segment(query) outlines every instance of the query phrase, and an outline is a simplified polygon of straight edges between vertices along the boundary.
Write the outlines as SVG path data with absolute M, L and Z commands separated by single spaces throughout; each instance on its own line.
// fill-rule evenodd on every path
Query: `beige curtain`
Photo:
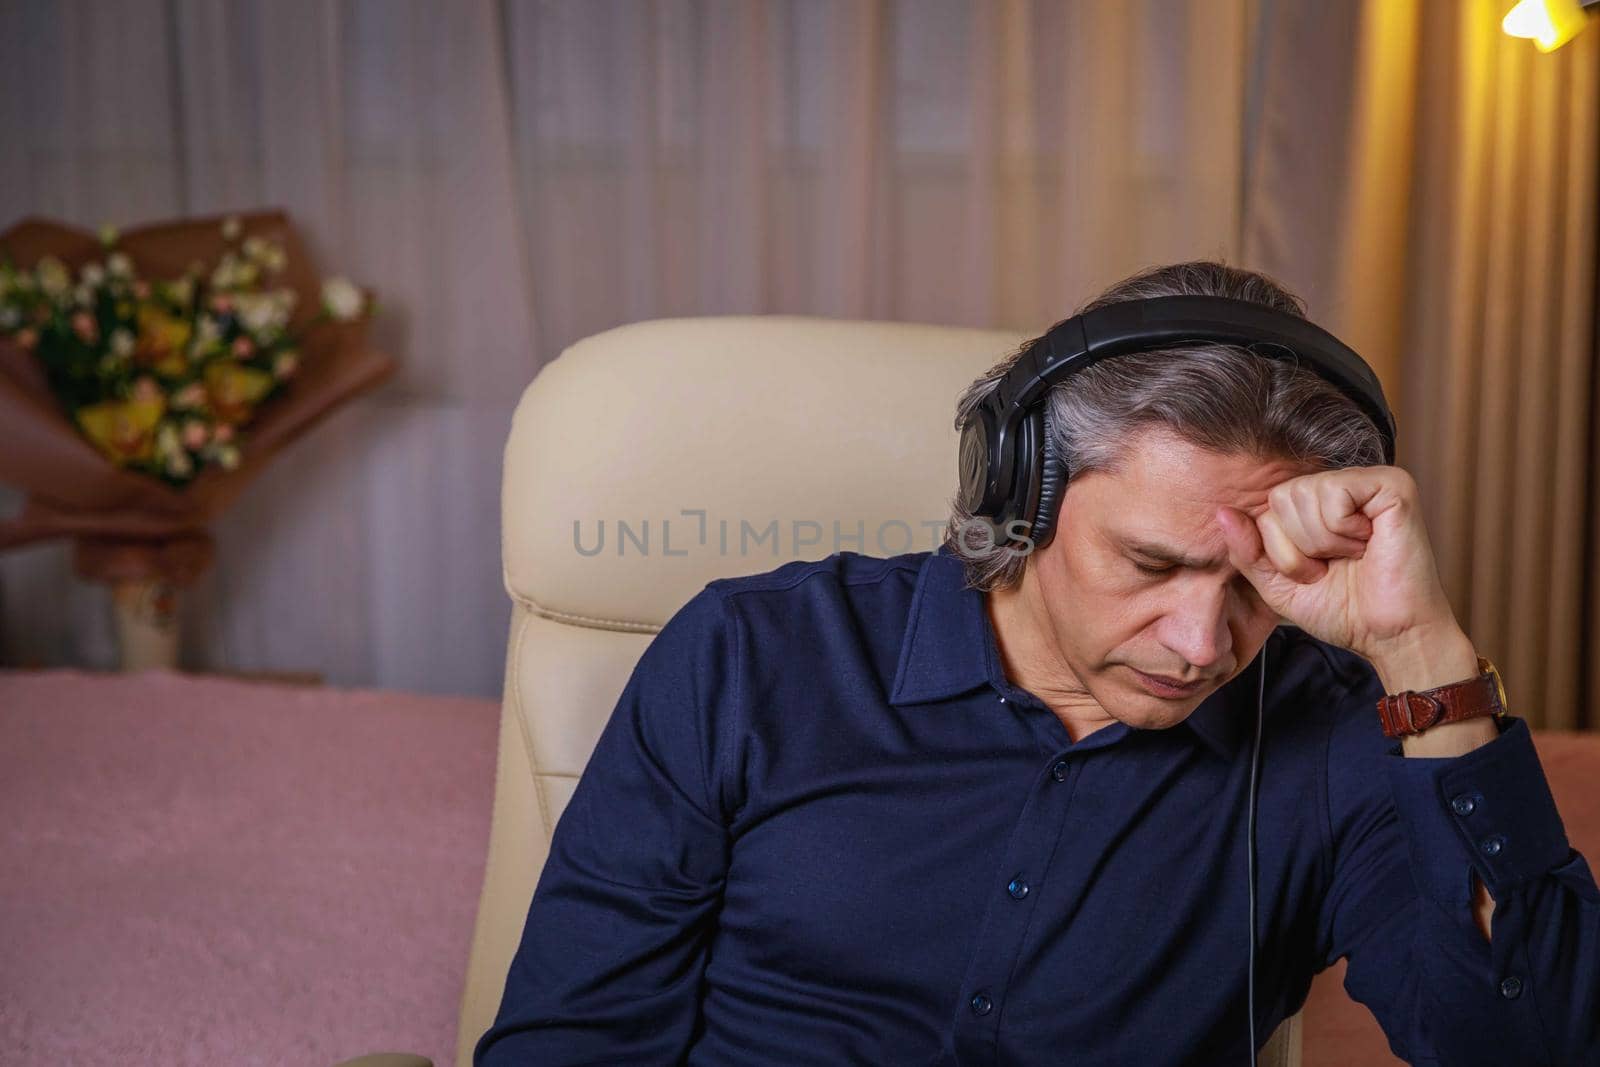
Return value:
M 1549 57 L 1498 31 L 1506 0 L 575 0 L 550 3 L 480 0 L 131 0 L 117 4 L 0 0 L 0 226 L 37 212 L 92 226 L 273 203 L 301 220 L 321 265 L 374 285 L 384 306 L 376 338 L 403 363 L 400 377 L 293 448 L 220 527 L 217 568 L 183 599 L 189 667 L 320 673 L 332 683 L 497 696 L 508 608 L 498 569 L 499 452 L 520 387 L 573 340 L 631 320 L 687 314 L 796 313 L 1042 329 L 1102 286 L 1151 263 L 1210 256 L 1275 274 L 1377 366 L 1400 416 L 1401 460 L 1421 481 L 1448 591 L 1480 650 L 1501 664 L 1518 711 L 1542 726 L 1600 722 L 1582 672 L 1597 639 L 1590 493 L 1598 28 Z M 59 545 L 0 556 L 0 663 L 109 666 L 113 653 L 104 592 L 75 582 Z
M 1589 477 L 1594 461 L 1597 200 L 1600 196 L 1600 28 L 1547 55 L 1499 31 L 1508 2 L 1369 0 L 1361 4 L 1291 4 L 1269 28 L 1262 155 L 1253 160 L 1254 209 L 1246 218 L 1245 261 L 1302 288 L 1325 323 L 1366 356 L 1382 375 L 1399 420 L 1399 463 L 1418 477 L 1446 591 L 1478 649 L 1501 667 L 1514 711 L 1539 727 L 1600 727 L 1600 697 L 1589 669 L 1600 654 L 1600 603 L 1594 588 L 1600 556 L 1593 534 L 1600 503 Z M 1306 89 L 1325 73 L 1305 67 L 1317 41 L 1349 43 L 1348 83 L 1332 96 Z

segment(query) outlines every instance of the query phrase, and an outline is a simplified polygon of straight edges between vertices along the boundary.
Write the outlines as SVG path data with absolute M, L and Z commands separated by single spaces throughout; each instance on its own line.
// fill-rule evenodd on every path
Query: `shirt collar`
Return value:
M 921 565 L 910 603 L 895 676 L 888 695 L 891 705 L 927 704 L 950 698 L 987 684 L 1002 691 L 1012 688 L 1004 677 L 983 591 L 966 586 L 963 564 L 946 543 L 928 556 Z M 1244 714 L 1253 713 L 1256 673 L 1247 669 L 1203 700 L 1184 722 L 1218 756 L 1230 760 L 1236 753 Z
M 890 691 L 890 702 L 895 705 L 929 703 L 958 695 L 992 681 L 987 648 L 994 640 L 982 591 L 966 587 L 962 564 L 946 543 L 925 559 L 918 574 L 907 615 L 896 675 Z

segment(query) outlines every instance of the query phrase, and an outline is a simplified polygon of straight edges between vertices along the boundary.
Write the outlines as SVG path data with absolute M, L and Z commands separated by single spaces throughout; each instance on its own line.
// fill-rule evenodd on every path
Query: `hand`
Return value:
M 1224 506 L 1216 514 L 1233 566 L 1248 579 L 1270 608 L 1314 637 L 1361 654 L 1370 661 L 1394 660 L 1408 650 L 1458 641 L 1462 635 L 1438 576 L 1434 555 L 1422 521 L 1417 486 L 1409 474 L 1397 466 L 1372 466 L 1317 472 L 1288 479 L 1269 490 L 1267 506 L 1255 516 Z

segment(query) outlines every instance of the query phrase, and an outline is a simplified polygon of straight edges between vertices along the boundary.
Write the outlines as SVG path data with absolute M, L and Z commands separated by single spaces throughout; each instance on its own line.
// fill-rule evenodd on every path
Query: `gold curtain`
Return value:
M 1260 130 L 1250 154 L 1243 244 L 1245 265 L 1270 272 L 1312 299 L 1312 315 L 1367 357 L 1383 379 L 1399 424 L 1398 462 L 1418 479 L 1445 589 L 1477 649 L 1501 667 L 1513 711 L 1539 728 L 1600 728 L 1600 697 L 1589 666 L 1600 656 L 1600 555 L 1594 535 L 1600 500 L 1588 476 L 1594 461 L 1596 270 L 1597 135 L 1600 131 L 1600 25 L 1550 55 L 1502 33 L 1498 25 L 1511 0 L 1367 0 L 1351 5 L 1295 4 L 1261 12 Z M 1325 82 L 1315 60 L 1316 42 L 1349 43 L 1351 62 Z

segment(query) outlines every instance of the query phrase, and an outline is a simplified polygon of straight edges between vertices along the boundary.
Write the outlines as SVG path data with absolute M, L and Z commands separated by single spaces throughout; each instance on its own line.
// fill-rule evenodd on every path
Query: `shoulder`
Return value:
M 1376 705 L 1385 691 L 1373 665 L 1359 654 L 1314 638 L 1297 627 L 1281 627 L 1288 686 L 1287 711 L 1302 723 L 1310 751 L 1318 753 L 1325 803 L 1332 822 L 1329 833 L 1337 838 L 1345 821 L 1359 813 L 1378 813 L 1392 803 L 1385 766 L 1395 756 L 1397 743 L 1384 736 Z
M 1359 654 L 1315 638 L 1295 625 L 1280 625 L 1269 645 L 1269 655 L 1277 655 L 1277 662 L 1268 664 L 1271 691 L 1271 706 L 1284 731 L 1296 733 L 1326 762 L 1336 765 L 1381 757 L 1387 745 L 1376 708 L 1384 690 L 1373 665 Z
M 667 620 L 646 653 L 646 659 L 671 660 L 692 653 L 744 658 L 762 650 L 782 649 L 787 660 L 811 645 L 837 645 L 820 637 L 845 628 L 862 635 L 882 636 L 900 628 L 928 551 L 881 558 L 840 551 L 822 560 L 789 562 L 766 572 L 711 580 Z
M 683 725 L 685 747 L 692 741 L 703 749 L 701 761 L 714 807 L 728 817 L 742 809 L 759 774 L 751 765 L 752 738 L 765 738 L 768 752 L 784 746 L 792 731 L 814 728 L 824 720 L 817 710 L 846 707 L 848 695 L 864 691 L 886 670 L 892 671 L 905 610 L 920 571 L 919 557 L 880 558 L 837 552 L 824 560 L 790 562 L 766 572 L 710 581 L 668 620 L 644 654 L 642 674 L 651 686 L 659 685 L 686 709 L 673 713 Z M 797 708 L 806 709 L 806 715 L 784 714 Z
M 851 589 L 878 585 L 888 578 L 910 576 L 914 578 L 930 552 L 918 552 L 883 558 L 842 551 L 816 561 L 795 560 L 768 571 L 744 576 L 715 579 L 706 586 L 723 597 L 747 599 L 804 595 L 816 589 Z
M 1297 626 L 1283 623 L 1274 632 L 1269 651 L 1279 657 L 1276 665 L 1269 664 L 1269 672 L 1284 695 L 1324 706 L 1346 704 L 1369 697 L 1374 701 L 1383 694 L 1373 665 L 1359 654 L 1313 637 Z
M 719 597 L 756 642 L 798 640 L 843 626 L 866 632 L 901 626 L 928 551 L 883 558 L 848 552 L 838 552 L 818 561 L 794 561 L 763 573 L 713 580 L 706 591 Z

